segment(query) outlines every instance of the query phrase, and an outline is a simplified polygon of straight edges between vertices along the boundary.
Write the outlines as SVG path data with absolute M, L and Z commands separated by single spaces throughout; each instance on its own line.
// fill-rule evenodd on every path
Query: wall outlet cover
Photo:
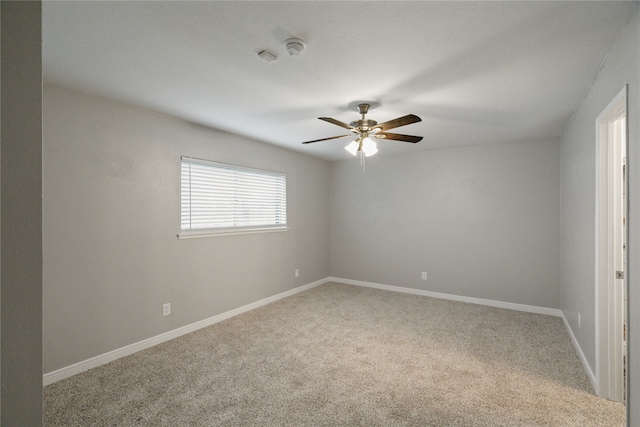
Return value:
M 581 315 L 582 314 L 578 313 L 578 326 L 580 329 L 581 325 Z

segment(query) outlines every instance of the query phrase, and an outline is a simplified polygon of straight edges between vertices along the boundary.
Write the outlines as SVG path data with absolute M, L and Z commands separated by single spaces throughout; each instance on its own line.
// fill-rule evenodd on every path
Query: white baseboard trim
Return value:
M 598 394 L 597 384 L 595 375 L 584 354 L 563 312 L 562 318 L 564 325 L 570 337 L 573 346 L 580 360 L 590 382 L 596 394 Z
M 226 312 L 170 331 L 121 348 L 108 352 L 60 369 L 47 373 L 43 375 L 43 385 L 46 386 L 61 380 L 96 367 L 100 366 L 112 361 L 181 336 L 230 318 L 276 301 L 307 290 L 325 283 L 330 280 L 326 278 L 275 295 Z
M 435 292 L 411 288 L 401 287 L 362 281 L 334 277 L 330 277 L 328 281 L 343 283 L 353 285 L 386 290 L 449 300 L 514 310 L 533 313 L 548 315 L 559 317 L 563 317 L 562 310 L 543 307 L 513 303 L 484 299 Z

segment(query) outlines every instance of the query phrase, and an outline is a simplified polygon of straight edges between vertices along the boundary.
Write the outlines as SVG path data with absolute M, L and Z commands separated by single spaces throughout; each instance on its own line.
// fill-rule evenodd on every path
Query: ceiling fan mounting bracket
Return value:
M 367 114 L 370 107 L 370 104 L 364 103 L 362 103 L 357 105 L 357 109 L 360 114 L 364 117 L 365 114 Z
M 368 109 L 367 114 L 381 105 L 379 101 L 363 99 L 358 99 L 360 100 L 355 100 L 351 102 L 347 105 L 347 109 L 351 111 L 356 111 L 362 114 L 360 111 L 359 105 L 363 105 L 364 104 L 368 105 Z

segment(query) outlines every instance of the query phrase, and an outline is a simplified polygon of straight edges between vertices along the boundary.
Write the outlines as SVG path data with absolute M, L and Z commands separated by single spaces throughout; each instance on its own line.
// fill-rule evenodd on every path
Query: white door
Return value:
M 626 368 L 626 303 L 626 219 L 627 210 L 625 161 L 626 153 L 626 94 L 626 86 L 601 114 L 597 120 L 597 177 L 596 272 L 596 382 L 598 395 L 616 401 L 624 402 L 625 398 Z

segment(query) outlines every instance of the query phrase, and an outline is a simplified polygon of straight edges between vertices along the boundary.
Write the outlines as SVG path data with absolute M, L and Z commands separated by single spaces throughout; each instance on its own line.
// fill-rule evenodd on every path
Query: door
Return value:
M 626 180 L 626 167 L 625 163 L 627 139 L 626 95 L 627 91 L 626 86 L 601 114 L 596 121 L 597 151 L 597 174 L 596 197 L 597 201 L 596 246 L 596 391 L 598 395 L 616 401 L 624 402 L 626 382 L 626 271 L 626 217 L 627 213 Z

